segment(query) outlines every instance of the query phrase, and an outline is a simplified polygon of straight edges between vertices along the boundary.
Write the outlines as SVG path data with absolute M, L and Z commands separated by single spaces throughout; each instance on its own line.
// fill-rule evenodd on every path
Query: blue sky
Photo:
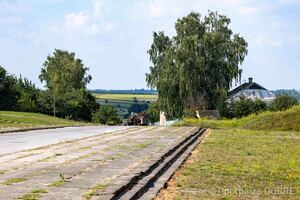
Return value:
M 0 65 L 6 68 L 9 73 L 27 77 L 39 87 L 43 86 L 38 79 L 41 67 L 47 56 L 56 48 L 67 50 L 75 52 L 77 57 L 81 58 L 86 66 L 90 68 L 89 73 L 94 77 L 88 88 L 93 89 L 99 88 L 114 89 L 146 88 L 145 76 L 150 64 L 147 52 L 151 44 L 153 31 L 164 31 L 171 36 L 175 33 L 174 24 L 177 19 L 186 15 L 192 11 L 199 12 L 202 16 L 206 15 L 208 10 L 217 11 L 231 18 L 231 27 L 234 33 L 239 33 L 247 40 L 249 52 L 242 67 L 244 71 L 242 80 L 246 80 L 250 75 L 257 82 L 269 89 L 290 88 L 300 89 L 300 0 L 165 0 L 52 0 L 0 0 Z

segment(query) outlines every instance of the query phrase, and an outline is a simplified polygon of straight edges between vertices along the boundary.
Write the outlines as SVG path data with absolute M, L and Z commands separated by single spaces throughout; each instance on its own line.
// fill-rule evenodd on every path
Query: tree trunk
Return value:
M 53 114 L 55 118 L 56 116 L 56 104 L 55 93 L 53 90 Z

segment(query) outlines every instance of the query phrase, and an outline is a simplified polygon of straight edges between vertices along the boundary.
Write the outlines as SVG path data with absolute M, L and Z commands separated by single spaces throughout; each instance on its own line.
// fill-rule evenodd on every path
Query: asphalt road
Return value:
M 0 155 L 14 152 L 29 149 L 36 148 L 42 146 L 58 143 L 63 141 L 67 141 L 86 137 L 100 134 L 113 131 L 126 129 L 129 127 L 123 126 L 86 126 L 82 127 L 70 127 L 53 129 L 41 130 L 28 131 L 24 132 L 12 133 L 0 134 Z

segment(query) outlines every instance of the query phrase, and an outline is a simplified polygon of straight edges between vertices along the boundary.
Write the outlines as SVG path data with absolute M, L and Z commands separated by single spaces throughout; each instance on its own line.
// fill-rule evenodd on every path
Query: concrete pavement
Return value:
M 14 152 L 29 149 L 36 148 L 42 146 L 53 144 L 66 141 L 92 136 L 113 131 L 120 130 L 124 130 L 129 127 L 123 126 L 84 126 L 82 127 L 70 127 L 53 129 L 39 130 L 30 131 L 13 133 L 0 134 L 0 155 Z

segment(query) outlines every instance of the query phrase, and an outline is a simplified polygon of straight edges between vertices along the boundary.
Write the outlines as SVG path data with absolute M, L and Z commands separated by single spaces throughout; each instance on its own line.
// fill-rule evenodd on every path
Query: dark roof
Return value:
M 267 89 L 258 84 L 254 82 L 246 82 L 248 83 L 243 83 L 243 84 L 228 92 L 228 97 L 231 97 L 237 93 L 243 90 L 250 89 L 258 89 L 267 90 Z

